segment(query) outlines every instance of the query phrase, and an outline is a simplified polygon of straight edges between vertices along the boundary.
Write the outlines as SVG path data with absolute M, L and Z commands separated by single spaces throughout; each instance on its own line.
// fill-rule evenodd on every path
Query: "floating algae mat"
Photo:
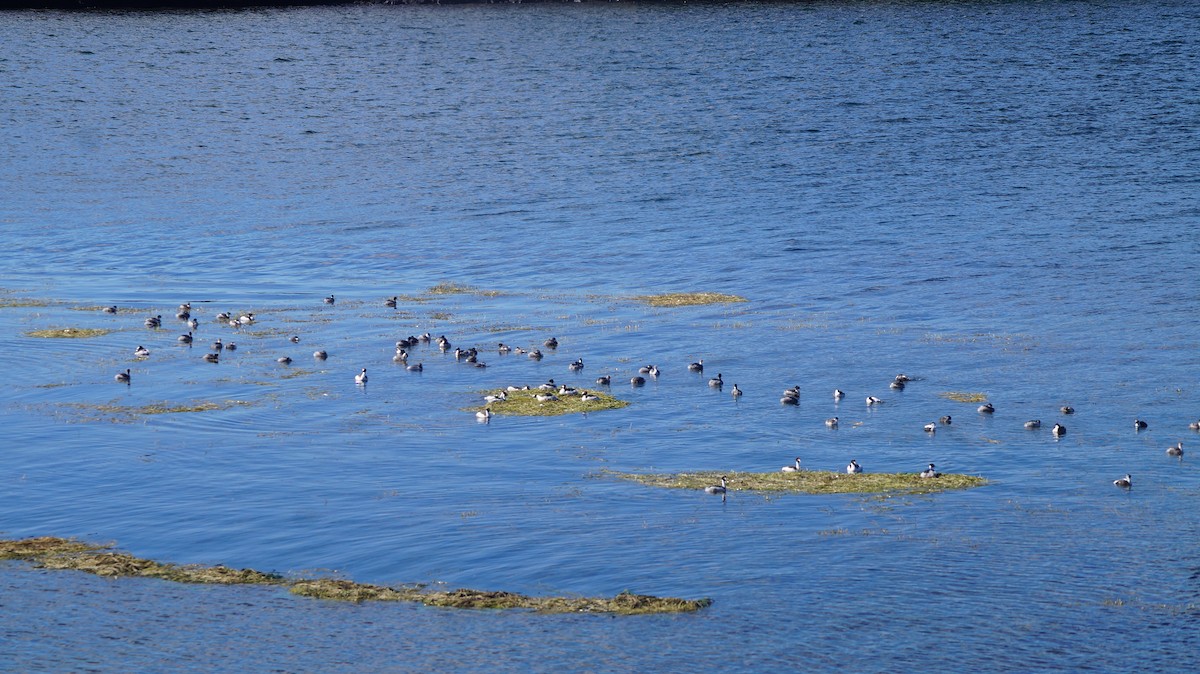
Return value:
M 692 293 L 672 293 L 653 295 L 636 296 L 632 299 L 657 307 L 674 307 L 747 302 L 745 298 L 739 296 L 727 294 L 706 292 L 696 292 Z
M 407 585 L 396 587 L 363 584 L 341 579 L 314 579 L 292 580 L 278 574 L 222 566 L 178 565 L 139 558 L 101 546 L 53 536 L 17 540 L 0 540 L 0 560 L 19 559 L 30 561 L 40 568 L 75 570 L 106 577 L 146 577 L 186 583 L 279 585 L 300 596 L 343 601 L 396 601 L 415 602 L 438 607 L 488 609 L 524 608 L 543 613 L 605 613 L 625 615 L 692 612 L 710 605 L 710 599 L 693 600 L 622 593 L 610 598 L 560 597 L 533 597 L 514 593 L 465 589 L 431 590 L 423 585 Z
M 498 395 L 506 392 L 507 400 L 490 403 L 486 406 L 495 414 L 529 416 L 552 416 L 575 413 L 582 413 L 627 407 L 629 403 L 602 392 L 579 389 L 580 395 L 561 396 L 555 395 L 556 400 L 538 401 L 536 395 L 545 395 L 553 392 L 539 390 L 517 391 L 507 391 L 497 390 L 486 392 L 485 395 Z M 583 400 L 583 393 L 590 398 L 594 395 L 595 399 Z M 479 410 L 485 408 L 473 408 Z
M 971 392 L 955 392 L 943 392 L 939 394 L 942 397 L 953 401 L 965 403 L 979 403 L 986 402 L 988 397 L 985 393 Z
M 77 416 L 72 416 L 71 419 L 94 420 L 107 419 L 128 421 L 141 416 L 192 413 L 229 409 L 235 407 L 253 405 L 253 402 L 240 400 L 202 401 L 185 404 L 173 404 L 165 401 L 138 406 L 129 406 L 112 403 L 100 404 L 78 403 L 59 403 L 58 408 L 73 410 Z
M 669 474 L 638 474 L 611 472 L 616 477 L 658 487 L 701 490 L 710 485 L 719 484 L 722 476 L 726 477 L 729 491 L 792 492 L 814 494 L 857 494 L 890 493 L 921 494 L 976 487 L 986 484 L 987 480 L 981 477 L 958 474 L 943 474 L 936 478 L 921 478 L 917 473 L 862 473 L 854 475 L 839 472 L 802 470 L 797 472 L 784 472 L 780 471 L 765 473 L 708 471 L 704 472 Z
M 101 329 L 69 328 L 63 328 L 59 329 L 49 329 L 37 330 L 25 333 L 26 337 L 43 338 L 89 338 L 101 336 L 109 334 L 111 330 Z

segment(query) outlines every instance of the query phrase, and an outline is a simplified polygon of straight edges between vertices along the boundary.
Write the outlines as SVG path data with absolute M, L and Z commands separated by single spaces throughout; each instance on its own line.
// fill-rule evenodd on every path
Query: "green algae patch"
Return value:
M 726 477 L 729 491 L 785 492 L 815 494 L 869 494 L 888 493 L 923 494 L 977 487 L 987 483 L 986 478 L 960 474 L 943 474 L 936 478 L 922 478 L 916 473 L 862 473 L 853 475 L 839 472 L 802 470 L 797 472 L 785 472 L 779 471 L 766 473 L 709 471 L 703 472 L 668 474 L 640 474 L 613 472 L 607 473 L 616 477 L 652 486 L 680 489 L 702 490 L 707 486 L 719 484 L 722 476 Z
M 179 583 L 238 585 L 271 585 L 287 587 L 295 595 L 337 601 L 361 602 L 370 601 L 393 601 L 414 602 L 436 607 L 478 609 L 526 609 L 544 613 L 602 613 L 626 615 L 693 612 L 712 604 L 710 599 L 695 600 L 634 594 L 626 591 L 611 598 L 559 597 L 536 597 L 501 591 L 485 591 L 468 589 L 432 590 L 423 585 L 404 585 L 396 587 L 357 583 L 349 580 L 328 578 L 291 580 L 277 573 L 266 573 L 250 569 L 235 569 L 224 566 L 180 565 L 141 558 L 101 546 L 53 536 L 17 540 L 0 540 L 0 559 L 26 559 L 42 569 L 80 571 L 104 577 L 132 577 L 155 578 Z
M 939 393 L 939 396 L 954 401 L 964 403 L 982 403 L 988 400 L 987 394 L 975 392 L 960 392 L 952 391 Z
M 496 610 L 525 609 L 543 613 L 604 613 L 626 615 L 693 612 L 712 604 L 710 599 L 689 600 L 677 598 L 642 595 L 624 592 L 611 598 L 563 597 L 536 597 L 501 591 L 483 591 L 470 589 L 430 590 L 422 586 L 391 587 L 356 583 L 351 581 L 334 579 L 320 579 L 298 582 L 292 585 L 290 592 L 303 596 L 331 600 L 361 602 L 366 601 L 396 601 L 415 602 L 434 607 Z
M 25 333 L 26 337 L 56 339 L 77 339 L 90 338 L 102 336 L 109 334 L 112 330 L 102 329 L 80 328 L 57 328 L 55 329 L 49 329 L 37 330 Z
M 583 389 L 579 389 L 580 395 L 554 395 L 554 400 L 539 401 L 536 396 L 550 394 L 554 392 L 537 390 L 519 391 L 506 391 L 498 389 L 484 393 L 487 395 L 507 394 L 506 400 L 490 403 L 484 407 L 471 408 L 477 411 L 487 408 L 495 414 L 521 416 L 554 416 L 566 414 L 581 413 L 623 408 L 629 405 L 628 401 L 621 400 L 603 392 Z M 583 400 L 585 393 L 590 400 Z
M 747 299 L 739 296 L 728 294 L 705 292 L 694 292 L 692 293 L 672 293 L 652 295 L 634 296 L 634 300 L 656 307 L 675 307 L 733 303 L 747 302 Z

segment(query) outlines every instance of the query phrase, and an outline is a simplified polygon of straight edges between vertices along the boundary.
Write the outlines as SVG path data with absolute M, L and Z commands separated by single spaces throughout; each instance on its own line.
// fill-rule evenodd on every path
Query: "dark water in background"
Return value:
M 1198 179 L 1200 175 L 1200 10 L 1185 2 L 912 3 L 377 7 L 197 13 L 0 13 L 0 270 L 7 299 L 38 297 L 50 306 L 0 308 L 0 347 L 7 357 L 0 470 L 0 536 L 62 535 L 113 541 L 140 557 L 298 572 L 327 569 L 370 583 L 426 581 L 544 594 L 646 593 L 715 598 L 699 615 L 618 619 L 325 604 L 256 588 L 185 587 L 0 566 L 0 656 L 13 670 L 680 670 L 706 666 L 738 671 L 1193 670 L 1199 665 L 1198 479 L 1187 424 L 1200 418 Z M 837 468 L 855 457 L 870 470 L 940 469 L 986 475 L 994 484 L 971 492 L 880 502 L 855 498 L 733 494 L 727 501 L 596 478 L 598 470 L 774 469 L 799 453 L 810 468 Z M 555 379 L 580 386 L 608 371 L 623 379 L 648 362 L 665 373 L 642 390 L 613 387 L 632 407 L 578 418 L 499 418 L 483 426 L 465 411 L 482 388 Z M 429 330 L 465 346 L 534 345 L 555 334 L 563 345 L 540 363 L 488 353 L 483 372 L 424 348 L 425 373 L 414 376 L 389 362 L 395 338 Z M 251 403 L 213 412 L 114 420 L 82 405 L 233 400 Z M 747 304 L 675 310 L 649 309 L 623 298 L 678 289 L 739 293 Z M 178 322 L 155 334 L 140 323 L 187 300 L 197 304 L 197 347 L 177 347 Z M 447 280 L 500 293 L 442 296 L 385 310 L 382 297 L 421 292 Z M 65 326 L 117 328 L 95 340 L 34 340 L 25 331 Z M 1062 441 L 1021 427 L 1031 417 L 1052 424 L 1066 403 L 1077 407 Z M 236 335 L 211 320 L 218 311 L 258 311 L 256 332 Z M 989 418 L 938 393 L 985 391 L 999 411 Z M 198 357 L 217 335 L 242 346 L 214 367 Z M 739 402 L 702 384 L 715 371 L 747 391 Z M 779 391 L 799 383 L 805 394 L 798 409 L 778 405 Z M 920 425 L 945 413 L 956 423 L 928 437 Z M 904 393 L 885 388 L 897 371 L 919 377 Z M 1109 484 L 1127 471 L 1136 477 L 1130 494 Z M 1181 463 L 1163 454 L 1178 439 L 1189 452 Z M 111 382 L 127 366 L 135 373 L 129 389 Z M 697 357 L 709 365 L 703 378 L 684 369 Z M 139 342 L 153 351 L 145 362 L 128 358 Z M 365 390 L 351 380 L 362 366 L 372 374 Z M 888 400 L 873 411 L 860 402 L 871 393 Z M 582 355 L 588 368 L 572 375 L 565 364 Z M 117 303 L 116 317 L 85 308 Z

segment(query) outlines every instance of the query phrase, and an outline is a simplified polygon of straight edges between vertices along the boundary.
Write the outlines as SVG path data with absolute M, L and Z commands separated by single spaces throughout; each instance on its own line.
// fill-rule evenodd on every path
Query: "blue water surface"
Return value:
M 1200 9 L 1188 1 L 1116 2 L 874 2 L 388 6 L 192 12 L 0 12 L 0 348 L 7 362 L 0 400 L 0 537 L 65 536 L 110 543 L 141 557 L 389 583 L 423 582 L 547 595 L 655 594 L 715 600 L 698 614 L 612 618 L 326 603 L 257 587 L 196 587 L 39 570 L 20 562 L 0 562 L 0 660 L 12 671 L 788 671 L 1193 671 L 1200 666 L 1200 485 L 1188 423 L 1200 420 L 1200 132 Z M 853 457 L 873 472 L 939 470 L 987 476 L 985 488 L 920 497 L 765 495 L 734 489 L 727 499 L 615 480 L 607 472 L 774 471 L 800 455 L 806 468 L 839 470 Z M 474 419 L 481 390 L 548 380 L 587 387 L 603 373 L 630 407 L 583 416 Z M 395 340 L 427 331 L 480 351 L 487 369 L 472 368 L 426 344 L 412 349 L 420 374 L 392 362 Z M 747 302 L 683 308 L 651 308 L 633 297 L 679 290 L 731 293 Z M 533 349 L 553 335 L 561 344 L 541 361 L 496 352 L 497 342 Z M 111 329 L 94 339 L 37 339 L 27 333 L 50 328 Z M 132 406 L 206 404 L 217 410 L 159 415 L 125 414 Z M 196 344 L 180 345 L 179 303 L 193 303 Z M 214 319 L 218 312 L 255 312 L 255 324 L 236 330 Z M 946 395 L 978 392 L 997 407 L 991 416 Z M 214 365 L 200 358 L 216 337 L 239 345 Z M 663 374 L 637 389 L 625 382 L 652 362 Z M 800 406 L 778 404 L 783 388 L 801 386 Z M 921 426 L 949 413 L 954 422 L 928 435 Z M 914 378 L 903 392 L 887 388 L 898 372 Z M 430 294 L 446 282 L 468 292 Z M 1110 482 L 1132 473 L 1128 492 Z M 1183 460 L 1164 454 L 1182 440 Z

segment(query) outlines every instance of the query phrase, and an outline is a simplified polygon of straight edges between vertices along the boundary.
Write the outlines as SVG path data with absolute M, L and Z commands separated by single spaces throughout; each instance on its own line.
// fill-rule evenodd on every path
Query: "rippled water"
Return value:
M 7 356 L 0 490 L 0 536 L 59 535 L 114 542 L 140 557 L 294 572 L 334 571 L 363 582 L 428 582 L 544 594 L 652 593 L 716 600 L 697 615 L 609 619 L 327 604 L 258 588 L 185 587 L 0 566 L 0 655 L 15 670 L 287 670 L 683 670 L 714 662 L 731 671 L 1195 670 L 1198 660 L 1197 476 L 1187 424 L 1200 418 L 1200 245 L 1197 8 L 1186 2 L 900 3 L 363 7 L 228 12 L 0 13 L 0 232 L 0 347 Z M 847 496 L 709 496 L 614 481 L 600 471 L 773 470 L 799 454 L 810 468 L 838 468 L 855 457 L 871 471 L 942 470 L 986 475 L 993 484 L 967 492 L 881 501 Z M 622 381 L 650 362 L 665 372 L 642 389 L 613 385 L 631 407 L 582 417 L 473 419 L 480 389 L 553 379 L 583 386 L 604 372 Z M 425 372 L 410 374 L 390 361 L 395 339 L 427 330 L 484 351 L 487 370 L 468 368 L 426 346 L 414 351 Z M 629 296 L 680 290 L 734 292 L 748 303 L 683 309 L 649 309 Z M 195 347 L 177 345 L 181 321 L 152 332 L 141 321 L 190 300 L 201 323 Z M 129 417 L 107 407 L 240 401 L 218 411 Z M 531 347 L 553 334 L 562 345 L 540 362 L 493 353 L 495 342 Z M 66 326 L 115 329 L 94 340 L 37 340 L 27 331 Z M 217 311 L 256 311 L 260 321 L 238 334 L 212 320 Z M 991 418 L 942 394 L 982 391 L 998 408 Z M 240 345 L 214 366 L 199 356 L 216 336 Z M 747 392 L 740 401 L 703 384 L 716 371 Z M 485 294 L 425 295 L 443 281 L 475 286 Z M 798 408 L 778 405 L 779 392 L 797 383 L 804 391 Z M 946 413 L 955 421 L 930 437 L 920 426 Z M 886 389 L 898 371 L 917 378 L 903 393 Z M 1109 484 L 1127 471 L 1136 477 L 1128 494 Z M 1046 429 L 1058 420 L 1070 431 L 1056 442 Z M 1163 452 L 1182 439 L 1182 462 Z M 384 296 L 415 297 L 387 310 Z M 133 386 L 111 381 L 128 366 Z

